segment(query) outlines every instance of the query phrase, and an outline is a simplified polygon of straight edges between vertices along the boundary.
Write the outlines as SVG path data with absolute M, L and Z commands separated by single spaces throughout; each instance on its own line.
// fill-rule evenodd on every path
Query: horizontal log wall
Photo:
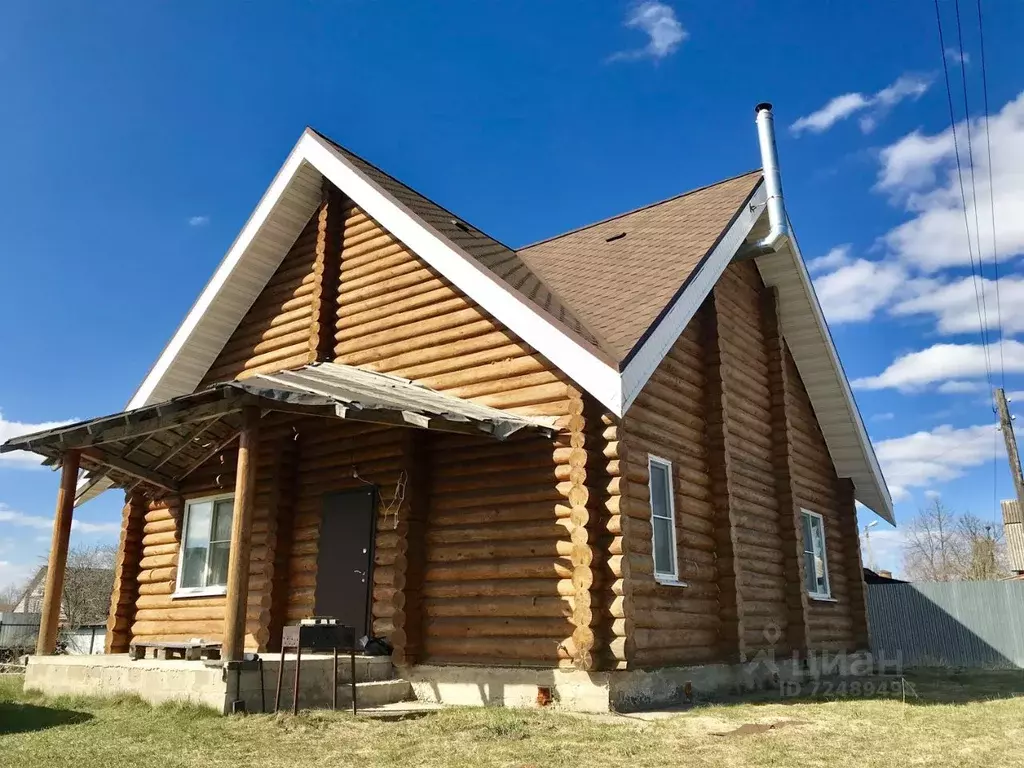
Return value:
M 622 497 L 610 497 L 608 527 L 622 538 L 609 542 L 610 657 L 616 666 L 648 667 L 753 658 L 763 649 L 787 654 L 792 650 L 862 648 L 868 642 L 852 485 L 836 475 L 804 387 L 779 330 L 774 304 L 753 263 L 731 265 L 620 423 L 606 416 L 603 450 Z M 680 578 L 688 587 L 660 586 L 653 577 L 647 460 L 653 454 L 673 461 Z M 803 587 L 801 507 L 822 513 L 826 520 L 829 570 L 835 602 L 809 600 Z
M 809 647 L 816 650 L 848 650 L 866 647 L 866 610 L 855 511 L 850 482 L 837 477 L 807 393 L 791 356 L 787 351 L 786 365 L 788 377 L 793 384 L 788 400 L 793 441 L 793 485 L 798 507 L 820 513 L 824 519 L 829 579 L 834 602 L 810 599 L 808 607 Z
M 722 363 L 722 376 L 728 407 L 728 430 L 732 438 L 729 454 L 730 469 L 729 490 L 732 497 L 734 555 L 742 565 L 737 598 L 742 605 L 742 649 L 748 656 L 760 650 L 779 650 L 779 644 L 785 640 L 789 617 L 784 566 L 784 547 L 780 525 L 774 454 L 775 437 L 772 426 L 772 398 L 769 379 L 768 355 L 761 312 L 764 287 L 753 261 L 730 266 L 720 279 L 713 293 Z
M 406 377 L 448 394 L 522 414 L 561 416 L 568 413 L 570 394 L 566 378 L 548 362 L 356 207 L 349 207 L 344 221 L 334 354 L 339 362 Z
M 429 459 L 430 490 L 426 534 L 426 559 L 422 592 L 423 638 L 422 660 L 429 663 L 549 666 L 572 666 L 574 622 L 573 504 L 579 491 L 573 480 L 573 463 L 580 463 L 567 439 L 552 445 L 550 440 L 526 436 L 499 442 L 458 435 L 435 435 Z
M 321 207 L 311 218 L 274 274 L 238 325 L 197 388 L 201 390 L 212 383 L 302 366 L 315 360 L 317 342 L 310 339 L 316 331 L 315 301 L 319 296 L 319 274 L 316 270 L 318 241 L 323 242 Z
M 116 561 L 110 610 L 108 614 L 105 653 L 126 653 L 129 649 L 131 638 L 131 626 L 134 621 L 138 596 L 138 583 L 139 565 L 142 555 L 142 545 L 144 521 L 147 506 L 145 500 L 139 493 L 127 494 L 122 516 L 122 524 Z
M 626 566 L 619 569 L 633 581 L 627 594 L 631 611 L 615 617 L 627 635 L 632 635 L 630 664 L 642 667 L 690 664 L 719 659 L 720 607 L 716 564 L 715 511 L 712 500 L 707 423 L 704 325 L 700 316 L 691 321 L 629 410 L 622 424 L 629 449 L 610 461 L 614 472 L 617 463 L 628 486 L 628 515 L 620 524 L 628 523 L 628 551 L 621 554 Z M 687 587 L 663 585 L 654 582 L 648 460 L 650 454 L 672 461 L 679 577 Z
M 198 637 L 218 642 L 222 639 L 225 600 L 223 596 L 174 598 L 179 559 L 185 501 L 234 491 L 237 450 L 233 445 L 188 476 L 181 495 L 150 503 L 144 517 L 142 548 L 138 577 L 138 594 L 131 631 L 133 639 L 143 641 L 182 641 Z M 258 457 L 245 642 L 247 650 L 266 650 L 270 637 L 274 548 L 276 539 L 278 487 L 282 476 L 282 441 L 290 439 L 291 429 L 284 421 L 271 417 L 261 429 Z

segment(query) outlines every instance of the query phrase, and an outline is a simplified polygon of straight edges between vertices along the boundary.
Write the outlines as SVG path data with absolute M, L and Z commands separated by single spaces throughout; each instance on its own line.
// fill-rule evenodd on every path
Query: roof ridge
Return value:
M 309 130 L 333 145 L 379 171 L 394 182 L 404 187 L 459 221 L 474 230 L 482 236 L 497 243 L 515 254 L 516 249 L 504 242 L 494 237 L 470 222 L 460 215 L 391 174 L 379 165 L 369 160 L 347 147 L 338 143 L 312 126 L 308 126 Z
M 389 173 L 378 165 L 335 141 L 311 126 L 307 126 L 309 130 L 341 151 L 350 155 L 369 166 L 445 213 L 472 230 L 476 235 L 499 245 L 520 261 L 568 315 L 568 320 L 518 289 L 490 270 L 486 265 L 478 263 L 479 267 L 491 273 L 494 278 L 502 282 L 527 302 L 551 318 L 571 332 L 582 336 L 590 344 L 596 343 L 598 349 L 603 351 L 607 344 L 606 338 L 584 322 L 576 310 L 545 279 L 534 263 L 528 260 L 516 249 L 492 236 L 454 212 L 425 195 Z
M 539 245 L 553 241 L 624 217 L 674 201 L 705 190 L 758 173 L 764 172 L 761 168 L 757 168 L 708 184 L 656 201 L 635 208 L 537 241 L 519 247 L 517 251 L 521 256 L 524 251 Z

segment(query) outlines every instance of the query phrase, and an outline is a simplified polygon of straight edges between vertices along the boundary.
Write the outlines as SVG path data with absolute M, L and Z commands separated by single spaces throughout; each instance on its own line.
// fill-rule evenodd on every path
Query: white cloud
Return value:
M 994 367 L 1001 361 L 1009 373 L 1024 373 L 1024 343 L 1013 340 L 1005 340 L 985 346 L 978 344 L 937 344 L 922 350 L 905 354 L 899 357 L 879 375 L 855 379 L 851 384 L 856 388 L 871 390 L 894 388 L 904 392 L 918 391 L 936 383 L 954 380 L 960 381 L 983 378 L 986 374 L 987 353 Z
M 53 530 L 53 518 L 27 514 L 12 509 L 0 502 L 0 522 L 12 525 L 47 531 Z M 120 530 L 120 523 L 96 523 L 75 519 L 72 523 L 72 530 L 87 534 L 117 534 Z
M 807 268 L 812 274 L 835 270 L 850 263 L 850 256 L 851 244 L 844 244 L 833 248 L 823 256 L 813 259 L 807 263 Z
M 957 429 L 949 425 L 943 425 L 933 429 L 875 443 L 876 454 L 893 497 L 904 499 L 909 497 L 909 489 L 929 486 L 958 478 L 968 469 L 984 464 L 998 457 L 1003 440 L 993 440 L 995 425 L 980 425 Z
M 941 498 L 941 493 L 938 491 L 933 489 L 929 489 L 924 492 L 924 496 L 928 499 L 933 500 Z
M 689 33 L 678 20 L 672 7 L 656 0 L 646 0 L 634 6 L 628 14 L 625 21 L 626 27 L 644 32 L 649 38 L 647 45 L 642 48 L 615 53 L 610 57 L 609 61 L 649 58 L 657 60 L 663 59 L 677 50 L 680 44 L 689 37 Z
M 926 273 L 969 265 L 972 249 L 977 259 L 977 246 L 969 248 L 959 179 L 956 168 L 952 128 L 930 136 L 916 130 L 880 152 L 881 165 L 876 188 L 891 195 L 893 202 L 902 205 L 913 217 L 884 234 L 880 241 L 894 256 Z M 991 219 L 993 193 L 999 258 L 1007 261 L 1024 252 L 1024 189 L 1024 92 L 992 116 L 990 128 L 992 163 L 989 169 L 986 145 L 986 125 L 983 117 L 971 123 L 977 201 L 973 199 L 966 143 L 966 123 L 958 124 L 957 129 L 967 202 L 967 221 L 973 233 L 970 243 L 977 243 L 979 234 L 974 232 L 976 216 L 980 227 L 980 239 L 984 263 L 991 263 L 992 246 Z
M 821 133 L 833 126 L 834 124 L 867 107 L 871 102 L 860 93 L 848 93 L 836 97 L 831 100 L 822 108 L 806 116 L 799 118 L 790 127 L 790 131 L 797 136 L 805 130 L 814 133 Z
M 197 215 L 189 217 L 188 224 L 191 227 L 200 227 L 209 224 L 211 219 L 209 215 Z
M 859 112 L 865 113 L 859 122 L 861 130 L 866 133 L 872 131 L 889 110 L 906 99 L 918 100 L 931 86 L 931 79 L 916 75 L 902 75 L 892 84 L 872 95 L 855 92 L 843 94 L 832 99 L 824 107 L 795 121 L 790 127 L 791 134 L 798 135 L 806 131 L 813 133 L 822 133 L 837 123 Z
M 832 324 L 870 320 L 877 311 L 888 304 L 897 290 L 905 283 L 906 275 L 901 265 L 857 259 L 842 266 L 833 272 L 817 277 L 814 281 L 815 291 L 828 321 Z
M 1017 390 L 1015 391 L 1008 391 L 1005 393 L 1008 400 L 1011 401 L 1018 401 L 1016 402 L 1024 401 L 1024 390 Z
M 987 386 L 984 382 L 978 381 L 966 381 L 953 379 L 942 383 L 937 387 L 936 391 L 943 394 L 967 394 L 987 391 Z
M 998 328 L 1001 320 L 1003 333 L 1010 334 L 1024 332 L 1024 276 L 1011 275 L 995 280 L 965 277 L 948 282 L 937 280 L 919 280 L 910 285 L 913 295 L 896 303 L 891 310 L 892 314 L 899 316 L 926 314 L 934 315 L 937 321 L 937 331 L 942 334 L 977 333 L 983 324 L 987 328 Z
M 35 423 L 29 423 L 5 420 L 0 410 L 0 445 L 12 438 L 40 431 L 56 428 L 73 422 L 75 420 Z M 42 463 L 42 458 L 35 454 L 23 451 L 15 451 L 8 453 L 0 453 L 0 467 L 8 466 L 21 467 L 37 467 Z
M 892 421 L 895 417 L 895 413 L 891 412 L 884 412 L 875 414 L 871 417 L 871 421 Z
M 970 54 L 966 52 L 962 54 L 956 49 L 950 47 L 945 49 L 945 58 L 951 62 L 958 64 L 969 64 L 971 60 Z

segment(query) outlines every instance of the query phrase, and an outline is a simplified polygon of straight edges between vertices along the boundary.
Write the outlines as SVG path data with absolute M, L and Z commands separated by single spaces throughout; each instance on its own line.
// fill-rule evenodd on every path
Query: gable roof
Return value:
M 519 253 L 476 228 L 455 214 L 415 191 L 397 179 L 316 131 L 313 132 L 350 162 L 363 174 L 416 215 L 419 219 L 456 245 L 465 253 L 549 317 L 551 321 L 562 326 L 564 332 L 578 336 L 584 342 L 604 352 L 608 351 L 601 341 L 551 289 L 550 283 L 543 281 L 527 264 Z
M 372 219 L 615 414 L 623 415 L 763 216 L 767 194 L 757 170 L 516 251 L 496 241 L 351 152 L 309 129 L 305 130 L 214 275 L 127 406 L 130 410 L 193 391 L 319 204 L 323 179 L 328 179 Z M 799 254 L 779 259 L 769 256 L 782 271 L 773 278 L 794 287 L 795 292 L 779 291 L 784 329 L 805 341 L 800 353 L 792 351 L 816 411 L 828 399 L 822 429 L 839 473 L 854 479 L 858 500 L 892 522 L 891 500 Z M 788 312 L 785 303 L 795 296 L 813 311 Z
M 553 289 L 566 298 L 589 326 L 599 333 L 621 369 L 628 363 L 640 342 L 691 275 L 716 244 L 761 180 L 760 169 L 533 244 L 520 250 L 520 256 Z

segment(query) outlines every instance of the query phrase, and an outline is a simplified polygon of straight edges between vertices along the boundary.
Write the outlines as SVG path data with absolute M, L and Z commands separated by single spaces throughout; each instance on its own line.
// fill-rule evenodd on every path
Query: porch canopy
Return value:
M 155 498 L 178 493 L 183 480 L 234 441 L 239 440 L 223 658 L 231 660 L 240 656 L 248 573 L 248 528 L 251 523 L 255 462 L 250 455 L 256 444 L 259 419 L 271 411 L 487 436 L 502 440 L 524 429 L 554 434 L 553 419 L 524 417 L 440 393 L 402 378 L 327 362 L 279 373 L 254 375 L 243 380 L 218 383 L 204 390 L 140 408 L 14 438 L 0 445 L 0 452 L 22 450 L 41 454 L 50 466 L 62 466 L 63 474 L 57 505 L 37 653 L 53 653 L 79 468 L 90 471 L 87 480 L 77 490 L 78 500 L 90 498 L 92 489 L 114 486 L 141 491 Z
M 88 497 L 88 490 L 106 477 L 113 486 L 148 489 L 155 497 L 177 492 L 181 481 L 236 439 L 242 428 L 242 411 L 248 406 L 259 408 L 262 413 L 274 411 L 488 436 L 502 440 L 523 429 L 554 432 L 552 419 L 524 417 L 449 396 L 401 378 L 334 363 L 320 363 L 281 373 L 256 375 L 243 380 L 218 383 L 205 390 L 144 407 L 10 439 L 0 447 L 0 452 L 27 450 L 45 456 L 47 465 L 60 465 L 67 450 L 80 450 L 80 466 L 90 472 L 89 480 L 78 489 L 78 498 Z

